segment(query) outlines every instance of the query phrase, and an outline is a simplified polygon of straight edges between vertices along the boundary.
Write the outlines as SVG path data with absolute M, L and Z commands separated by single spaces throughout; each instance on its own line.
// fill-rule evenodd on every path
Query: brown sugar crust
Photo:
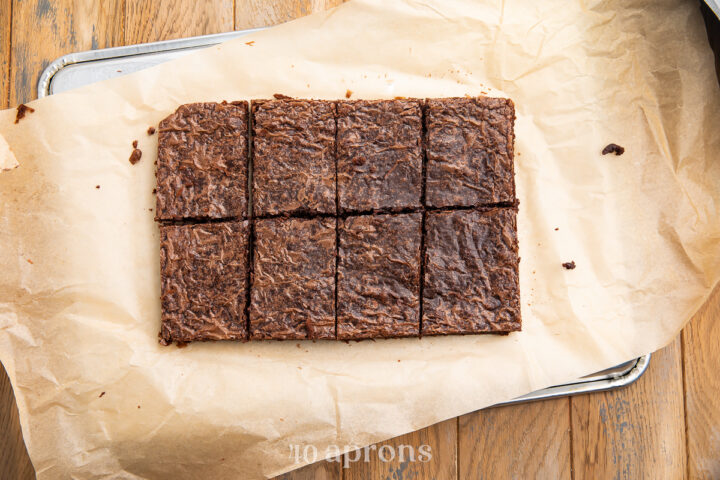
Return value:
M 340 228 L 340 236 L 338 282 L 338 339 L 355 339 L 417 336 L 419 332 L 419 272 L 421 233 L 421 213 L 359 216 L 343 219 Z
M 511 208 L 499 208 L 485 211 L 467 210 L 430 212 L 426 220 L 425 261 L 425 273 L 422 335 L 463 334 L 486 332 L 500 333 L 521 330 L 519 291 L 519 261 L 515 210 Z
M 272 218 L 255 221 L 255 249 L 250 311 L 250 339 L 335 339 L 335 325 L 335 218 L 302 219 Z
M 160 123 L 158 136 L 157 199 L 157 220 L 176 220 L 192 218 L 222 219 L 227 218 L 246 218 L 247 211 L 248 102 L 234 102 L 230 103 L 199 103 L 183 105 Z
M 248 221 L 236 221 L 189 225 L 160 225 L 161 243 L 160 247 L 162 324 L 159 341 L 166 345 L 172 342 L 187 342 L 199 340 L 241 340 L 247 337 L 246 319 L 244 314 L 247 283 Z

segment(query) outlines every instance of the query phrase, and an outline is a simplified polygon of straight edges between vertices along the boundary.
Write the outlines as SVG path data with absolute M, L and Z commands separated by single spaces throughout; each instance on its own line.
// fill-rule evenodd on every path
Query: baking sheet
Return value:
M 15 389 L 26 443 L 39 477 L 204 478 L 260 478 L 298 467 L 288 455 L 289 445 L 354 449 L 553 384 L 560 384 L 661 347 L 673 338 L 717 283 L 720 257 L 718 140 L 715 135 L 720 99 L 702 21 L 694 3 L 657 2 L 651 10 L 631 3 L 520 2 L 499 4 L 465 1 L 386 2 L 363 0 L 218 46 L 144 71 L 33 102 L 36 112 L 14 126 L 14 111 L 0 113 L 0 132 L 12 151 L 0 147 L 0 166 L 21 165 L 0 175 L 0 257 L 6 270 L 0 289 L 0 355 Z M 524 332 L 503 337 L 426 338 L 354 343 L 197 344 L 181 349 L 159 347 L 156 336 L 159 322 L 158 240 L 152 212 L 153 162 L 157 139 L 143 133 L 182 102 L 265 97 L 277 92 L 300 97 L 342 98 L 349 89 L 355 98 L 494 94 L 512 97 L 517 106 L 517 171 Z M 145 158 L 134 167 L 127 162 L 133 139 L 138 139 Z M 600 149 L 611 141 L 626 147 L 624 156 L 600 156 Z M 575 260 L 579 268 L 565 272 L 559 263 Z
M 38 98 L 59 93 L 100 81 L 123 76 L 179 57 L 199 48 L 204 48 L 255 32 L 262 29 L 247 30 L 165 41 L 73 53 L 61 57 L 50 63 L 42 73 L 38 85 Z M 644 356 L 634 359 L 585 377 L 569 384 L 554 386 L 532 392 L 497 405 L 503 405 L 592 392 L 624 387 L 636 381 L 645 371 L 649 365 L 650 353 Z

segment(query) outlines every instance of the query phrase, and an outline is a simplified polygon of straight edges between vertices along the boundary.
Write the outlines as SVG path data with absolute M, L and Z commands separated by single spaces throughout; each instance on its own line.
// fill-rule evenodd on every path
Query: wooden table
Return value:
M 670 345 L 654 355 L 648 372 L 635 384 L 622 390 L 485 410 L 471 413 L 386 442 L 390 444 L 431 445 L 433 456 L 429 463 L 380 462 L 374 455 L 369 463 L 359 462 L 344 470 L 338 463 L 318 463 L 281 477 L 285 479 L 471 479 L 540 478 L 565 479 L 635 479 L 720 478 L 720 376 L 716 373 L 720 364 L 720 322 L 720 295 L 717 291 L 706 306 Z M 200 0 L 102 0 L 0 0 L 0 107 L 7 108 L 36 97 L 36 84 L 40 73 L 48 62 L 69 52 L 227 31 L 275 24 L 333 6 L 341 0 Z M 0 373 L 0 479 L 28 479 L 34 476 L 21 436 L 13 393 L 3 369 Z

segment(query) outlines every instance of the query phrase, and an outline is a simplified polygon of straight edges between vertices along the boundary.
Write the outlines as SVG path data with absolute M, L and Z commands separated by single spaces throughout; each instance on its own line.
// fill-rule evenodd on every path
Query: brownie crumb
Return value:
M 96 185 L 95 187 L 96 189 L 100 189 L 100 185 Z
M 553 230 L 558 231 L 559 229 L 559 227 L 557 227 Z
M 98 398 L 102 398 L 105 394 L 106 392 L 104 391 L 100 393 Z
M 150 126 L 147 130 L 147 134 L 150 135 L 152 135 L 156 132 L 156 128 L 154 126 Z
M 134 165 L 140 161 L 142 154 L 141 150 L 134 148 L 134 149 L 129 158 L 129 162 L 133 165 Z
M 622 147 L 616 144 L 612 143 L 609 143 L 602 151 L 602 155 L 606 155 L 612 153 L 613 153 L 617 156 L 622 155 L 625 151 L 624 147 Z
M 154 195 L 158 194 L 157 193 L 157 188 L 153 188 L 152 193 Z
M 561 263 L 563 267 L 568 270 L 572 270 L 576 268 L 576 265 L 574 261 L 572 261 L 570 262 Z
M 349 99 L 352 95 L 353 93 L 352 91 L 348 89 L 345 94 L 345 97 Z
M 27 259 L 27 262 L 30 264 L 34 264 L 34 263 L 31 259 Z
M 16 111 L 16 118 L 14 122 L 15 124 L 19 123 L 19 121 L 25 117 L 27 113 L 32 113 L 36 110 L 35 109 L 24 104 L 21 104 L 17 106 Z
M 244 43 L 249 46 L 253 46 L 255 42 L 256 41 L 249 41 Z
M 142 407 L 139 405 L 136 407 L 139 409 Z
M 132 146 L 135 150 L 138 146 L 138 140 L 134 140 L 132 143 Z
M 273 95 L 274 98 L 280 100 L 288 100 L 292 99 L 292 97 L 282 94 L 277 93 Z

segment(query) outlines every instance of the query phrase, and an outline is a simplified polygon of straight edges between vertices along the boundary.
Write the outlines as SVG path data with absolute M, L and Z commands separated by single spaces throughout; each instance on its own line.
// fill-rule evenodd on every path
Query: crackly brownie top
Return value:
M 486 211 L 469 210 L 437 212 L 429 212 L 426 220 L 425 259 L 425 276 L 422 330 L 423 335 L 456 333 L 505 332 L 519 330 L 521 325 L 519 294 L 519 264 L 516 222 L 516 211 L 511 208 L 499 208 Z
M 338 339 L 347 339 L 413 336 L 419 334 L 419 276 L 421 233 L 421 213 L 348 217 L 340 225 L 340 238 L 338 280 Z
M 216 219 L 233 217 L 242 218 L 246 216 L 247 193 L 248 113 L 248 102 L 243 101 L 230 103 L 199 103 L 183 105 L 160 123 L 158 141 L 157 186 L 157 220 L 171 220 L 207 218 Z
M 338 102 L 338 183 L 340 208 L 345 211 L 363 211 L 388 209 L 415 208 L 420 206 L 422 175 L 422 153 L 421 149 L 422 117 L 419 100 L 358 100 Z
M 246 322 L 244 312 L 247 282 L 248 221 L 184 225 L 160 225 L 161 294 L 162 316 L 161 343 L 167 344 L 173 341 L 240 339 L 246 338 Z
M 255 251 L 250 311 L 251 339 L 276 339 L 335 338 L 335 241 L 336 235 L 334 218 L 301 219 L 294 218 L 273 218 L 255 221 Z
M 503 202 L 513 202 L 515 198 L 513 156 L 514 133 L 513 128 L 515 116 L 513 101 L 502 98 L 479 97 L 465 98 L 427 99 L 426 107 L 426 140 L 427 160 L 426 199 L 427 205 L 436 207 L 482 205 Z
M 258 216 L 288 213 L 336 213 L 335 189 L 335 102 L 315 100 L 301 100 L 283 99 L 253 101 L 254 126 L 253 149 L 253 189 L 254 213 Z

